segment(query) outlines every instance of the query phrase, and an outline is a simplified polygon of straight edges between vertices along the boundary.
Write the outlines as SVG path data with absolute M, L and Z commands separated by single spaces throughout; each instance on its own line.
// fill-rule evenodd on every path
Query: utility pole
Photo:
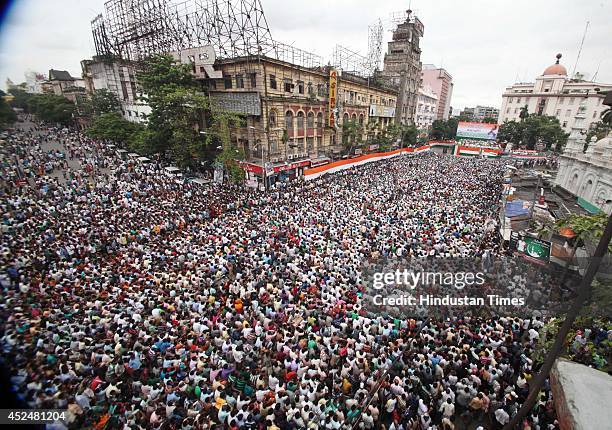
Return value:
M 560 354 L 568 334 L 580 310 L 591 294 L 591 285 L 603 258 L 606 254 L 612 237 L 612 215 L 609 215 L 606 227 L 600 239 L 594 254 L 578 289 L 578 294 L 567 315 L 558 333 L 554 343 L 548 353 L 540 371 L 533 379 L 533 383 L 530 384 L 530 391 L 526 400 L 518 412 L 504 428 L 504 430 L 513 430 L 529 412 L 535 404 L 540 391 L 552 368 L 556 359 Z

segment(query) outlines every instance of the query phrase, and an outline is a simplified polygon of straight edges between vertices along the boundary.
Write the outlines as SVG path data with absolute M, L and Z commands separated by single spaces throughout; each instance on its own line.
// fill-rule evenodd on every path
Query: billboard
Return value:
M 548 263 L 551 255 L 551 242 L 545 241 L 529 236 L 524 236 L 515 231 L 512 231 L 510 239 L 510 249 L 516 251 L 528 260 L 541 264 Z
M 471 122 L 459 122 L 457 128 L 457 133 L 456 135 L 457 139 L 468 139 L 491 140 L 496 140 L 499 127 L 498 124 L 481 123 Z
M 371 104 L 370 107 L 370 116 L 379 117 L 386 117 L 390 118 L 395 117 L 395 107 L 390 107 L 381 105 Z
M 337 99 L 337 72 L 335 69 L 331 68 L 329 72 L 329 86 L 328 121 L 328 127 L 335 127 L 336 123 L 335 116 L 335 111 Z

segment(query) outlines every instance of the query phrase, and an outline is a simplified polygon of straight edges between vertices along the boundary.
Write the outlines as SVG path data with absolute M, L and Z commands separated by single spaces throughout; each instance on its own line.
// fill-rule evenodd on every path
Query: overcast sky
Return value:
M 453 76 L 454 90 L 451 106 L 458 107 L 488 105 L 499 107 L 504 87 L 516 81 L 531 81 L 553 62 L 558 51 L 563 54 L 562 62 L 571 74 L 586 22 L 590 23 L 577 70 L 591 78 L 599 67 L 597 82 L 612 83 L 612 0 L 434 0 L 311 0 L 305 1 L 261 0 L 273 37 L 278 40 L 316 53 L 329 60 L 336 42 L 365 54 L 367 47 L 367 27 L 379 17 L 387 21 L 391 13 L 406 10 L 410 4 L 426 27 L 422 42 L 422 62 L 444 67 Z M 9 11 L 0 34 L 0 87 L 4 87 L 7 76 L 17 83 L 24 81 L 24 71 L 31 70 L 47 73 L 50 68 L 65 70 L 76 76 L 80 76 L 80 61 L 94 54 L 90 28 L 90 20 L 103 10 L 104 0 L 17 0 Z M 384 52 L 391 37 L 390 28 L 386 28 Z

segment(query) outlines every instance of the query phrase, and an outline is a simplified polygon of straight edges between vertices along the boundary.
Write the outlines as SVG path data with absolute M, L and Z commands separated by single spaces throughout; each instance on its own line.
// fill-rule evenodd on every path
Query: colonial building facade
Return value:
M 556 63 L 546 68 L 541 76 L 537 77 L 534 83 L 518 83 L 506 88 L 502 96 L 502 104 L 499 115 L 498 123 L 502 124 L 506 120 L 519 120 L 521 109 L 526 106 L 529 113 L 533 113 L 556 117 L 565 131 L 569 132 L 575 128 L 585 131 L 600 120 L 600 114 L 607 107 L 602 104 L 605 92 L 612 90 L 612 84 L 605 84 L 585 81 L 580 79 L 572 79 L 568 76 L 566 68 L 560 63 L 561 55 L 558 53 Z
M 352 122 L 356 125 L 363 141 L 379 133 L 394 121 L 397 91 L 374 84 L 366 79 L 347 74 L 340 74 L 328 67 L 310 69 L 274 59 L 262 57 L 245 57 L 217 60 L 214 64 L 215 71 L 221 72 L 222 78 L 204 78 L 212 102 L 223 109 L 247 115 L 246 126 L 234 133 L 237 143 L 243 146 L 248 158 L 256 164 L 293 162 L 336 156 L 343 152 L 342 141 L 343 126 Z M 334 94 L 330 105 L 330 91 Z

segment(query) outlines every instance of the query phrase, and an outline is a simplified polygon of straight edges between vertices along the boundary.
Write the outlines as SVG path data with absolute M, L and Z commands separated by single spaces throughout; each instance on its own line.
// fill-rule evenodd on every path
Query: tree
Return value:
M 401 132 L 402 143 L 402 147 L 408 147 L 416 144 L 418 135 L 418 129 L 413 125 L 404 125 Z
M 107 113 L 116 112 L 120 112 L 120 102 L 115 94 L 106 89 L 98 89 L 92 94 L 91 99 L 91 104 L 94 115 L 101 115 Z
M 513 121 L 505 121 L 500 127 L 498 134 L 498 139 L 518 144 L 521 142 L 529 149 L 533 150 L 540 140 L 545 146 L 549 150 L 561 151 L 567 140 L 568 134 L 563 131 L 557 118 L 550 116 L 530 114 L 519 122 Z
M 93 138 L 109 140 L 119 144 L 124 144 L 129 141 L 133 134 L 140 132 L 144 127 L 143 125 L 131 122 L 124 119 L 119 113 L 113 112 L 104 113 L 94 118 L 91 125 L 86 130 L 87 135 Z
M 430 133 L 431 138 L 438 140 L 445 139 L 454 139 L 456 136 L 457 128 L 459 121 L 464 121 L 459 117 L 453 117 L 455 118 L 450 118 L 446 121 L 442 120 L 433 120 L 432 127 Z
M 13 98 L 10 103 L 12 107 L 22 109 L 27 113 L 29 113 L 30 104 L 31 98 L 32 100 L 33 95 L 28 93 L 24 90 L 16 87 L 10 88 L 7 92 L 13 96 Z
M 607 136 L 610 131 L 612 131 L 612 124 L 606 124 L 602 119 L 596 123 L 592 124 L 587 132 L 586 137 L 586 142 L 584 150 L 588 147 L 588 142 L 593 141 L 597 141 Z
M 174 59 L 170 56 L 164 55 L 157 55 L 145 60 L 143 70 L 137 75 L 143 92 L 141 97 L 151 108 L 151 113 L 148 117 L 148 131 L 137 139 L 138 145 L 150 144 L 145 152 L 164 152 L 169 151 L 178 165 L 184 167 L 197 164 L 203 156 L 210 139 L 199 134 L 200 126 L 203 122 L 204 114 L 211 111 L 208 100 L 200 91 L 188 65 L 176 64 Z
M 515 120 L 510 121 L 506 120 L 499 128 L 497 137 L 500 141 L 505 142 L 511 142 L 517 144 L 521 141 L 523 128 L 521 123 L 514 121 Z
M 62 96 L 51 94 L 36 94 L 31 97 L 28 104 L 29 112 L 34 113 L 40 120 L 52 123 L 58 123 L 64 125 L 70 124 L 73 120 L 73 116 L 75 112 L 75 107 L 74 103 Z
M 497 119 L 492 117 L 486 117 L 481 121 L 484 123 L 488 123 L 493 124 L 497 123 Z
M 5 129 L 17 120 L 17 116 L 14 110 L 9 105 L 4 98 L 5 94 L 4 92 L 0 90 L 0 131 Z
M 346 122 L 342 123 L 342 143 L 349 154 L 355 146 L 360 146 L 362 142 L 363 128 L 356 119 Z
M 521 121 L 522 122 L 528 118 L 529 116 L 528 107 L 529 106 L 525 105 L 520 109 L 519 117 Z

